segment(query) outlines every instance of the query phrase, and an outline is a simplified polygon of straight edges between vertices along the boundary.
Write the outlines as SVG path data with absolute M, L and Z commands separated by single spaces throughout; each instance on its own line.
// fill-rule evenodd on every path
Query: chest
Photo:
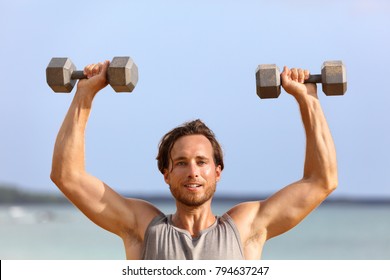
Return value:
M 193 237 L 186 231 L 174 227 L 166 223 L 163 223 L 149 228 L 146 234 L 143 246 L 142 259 L 160 259 L 183 260 L 188 259 L 197 260 L 230 259 L 244 259 L 244 254 L 239 237 L 234 229 L 229 224 L 219 223 L 212 227 L 200 233 L 197 237 Z

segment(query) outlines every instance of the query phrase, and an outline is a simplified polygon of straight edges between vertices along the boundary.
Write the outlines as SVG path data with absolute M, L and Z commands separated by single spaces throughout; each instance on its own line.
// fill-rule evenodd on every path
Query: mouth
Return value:
M 199 188 L 203 186 L 201 184 L 193 183 L 186 183 L 188 184 L 184 184 L 184 187 L 191 190 L 194 190 Z

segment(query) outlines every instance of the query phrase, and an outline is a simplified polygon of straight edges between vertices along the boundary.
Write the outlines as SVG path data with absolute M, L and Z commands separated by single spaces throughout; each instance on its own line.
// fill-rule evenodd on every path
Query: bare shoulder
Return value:
M 234 222 L 241 235 L 241 239 L 245 242 L 249 238 L 250 238 L 254 235 L 258 235 L 261 231 L 262 226 L 260 216 L 261 208 L 263 201 L 250 201 L 248 202 L 244 202 L 237 205 L 232 208 L 227 212 Z
M 263 247 L 265 242 L 267 238 L 267 230 L 266 225 L 261 217 L 262 201 L 251 201 L 247 202 L 241 203 L 235 206 L 227 212 L 234 222 L 240 234 L 241 244 L 242 242 L 245 258 L 248 259 L 260 259 L 261 257 Z
M 143 243 L 146 230 L 150 223 L 154 218 L 162 213 L 158 208 L 149 202 L 140 199 L 130 198 L 125 198 L 126 209 L 123 213 L 122 218 L 124 226 L 121 231 L 119 235 L 122 238 L 126 253 L 126 258 L 136 260 L 141 258 Z
M 126 206 L 126 210 L 123 214 L 122 218 L 124 226 L 121 233 L 122 238 L 126 237 L 127 238 L 131 237 L 139 240 L 143 240 L 144 235 L 147 228 L 150 223 L 154 218 L 162 213 L 156 206 L 149 202 L 141 199 L 131 198 L 126 198 L 125 201 Z M 130 214 L 127 217 L 125 213 Z

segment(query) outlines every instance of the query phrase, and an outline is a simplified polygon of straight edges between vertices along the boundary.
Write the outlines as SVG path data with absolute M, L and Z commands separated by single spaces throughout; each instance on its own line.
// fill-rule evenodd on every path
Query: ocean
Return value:
M 98 227 L 90 221 L 72 205 L 57 205 L 0 206 L 0 259 L 5 260 L 125 260 L 125 254 L 122 243 L 120 238 Z M 390 260 L 390 205 L 380 204 L 348 204 L 330 204 L 322 205 L 313 212 L 300 224 L 290 231 L 267 242 L 263 251 L 263 259 L 274 260 Z M 234 205 L 230 203 L 215 202 L 213 208 L 214 213 L 220 215 Z M 161 202 L 156 205 L 167 214 L 174 211 L 174 204 Z

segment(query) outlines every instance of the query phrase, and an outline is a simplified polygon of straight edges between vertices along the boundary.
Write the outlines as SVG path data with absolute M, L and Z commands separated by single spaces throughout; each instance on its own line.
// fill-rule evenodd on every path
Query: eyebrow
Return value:
M 184 156 L 178 156 L 180 157 L 173 158 L 172 161 L 186 160 L 189 158 Z M 196 156 L 195 158 L 197 159 L 208 160 L 210 159 L 206 156 L 205 156 L 199 155 L 201 156 Z

